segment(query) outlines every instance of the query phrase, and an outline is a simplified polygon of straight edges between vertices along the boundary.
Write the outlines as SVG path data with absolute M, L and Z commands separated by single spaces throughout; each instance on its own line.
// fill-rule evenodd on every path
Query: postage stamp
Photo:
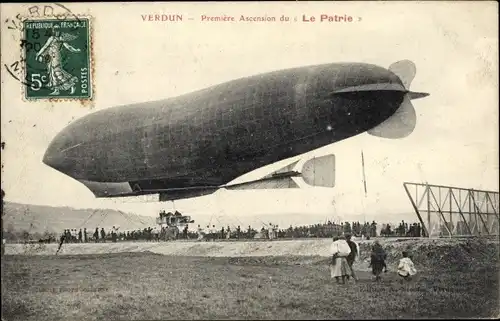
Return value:
M 64 20 L 58 19 L 28 19 L 24 21 L 24 39 L 22 44 L 25 67 L 25 77 L 26 81 L 24 93 L 26 99 L 32 100 L 62 98 L 71 99 L 92 99 L 93 95 L 92 81 L 92 57 L 90 19 L 86 18 L 65 18 Z

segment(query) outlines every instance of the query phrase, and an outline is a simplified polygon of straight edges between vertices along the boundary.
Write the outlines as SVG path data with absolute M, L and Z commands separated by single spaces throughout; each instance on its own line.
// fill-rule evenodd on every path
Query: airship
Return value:
M 173 98 L 108 108 L 87 115 L 75 121 L 59 132 L 49 145 L 43 157 L 43 163 L 83 184 L 98 198 L 121 197 L 158 194 L 160 202 L 207 195 L 220 189 L 295 188 L 302 186 L 299 182 L 314 186 L 331 187 L 335 184 L 328 171 L 335 161 L 334 155 L 330 155 L 295 161 L 278 170 L 254 180 L 232 183 L 237 178 L 256 169 L 303 154 L 366 132 L 375 136 L 391 139 L 403 138 L 411 134 L 416 125 L 416 112 L 410 100 L 424 97 L 429 94 L 408 90 L 416 74 L 415 64 L 407 59 L 391 64 L 388 69 L 368 63 L 334 63 L 292 68 L 237 79 Z

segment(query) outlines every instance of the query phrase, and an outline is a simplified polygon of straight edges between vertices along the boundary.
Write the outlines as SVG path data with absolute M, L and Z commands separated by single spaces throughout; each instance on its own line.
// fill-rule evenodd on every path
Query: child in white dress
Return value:
M 402 253 L 403 257 L 399 262 L 397 274 L 400 276 L 405 280 L 411 280 L 411 279 L 417 272 L 413 262 L 412 261 L 408 256 L 408 252 L 404 251 Z

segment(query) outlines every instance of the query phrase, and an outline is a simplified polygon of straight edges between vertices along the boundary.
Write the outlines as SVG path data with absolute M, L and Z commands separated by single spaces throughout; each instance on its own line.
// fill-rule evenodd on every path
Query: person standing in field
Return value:
M 270 223 L 268 226 L 268 238 L 271 242 L 272 241 L 274 237 L 273 230 L 273 225 Z
M 352 276 L 355 281 L 359 281 L 354 271 L 353 266 L 354 261 L 355 263 L 356 258 L 359 254 L 358 253 L 358 248 L 357 244 L 353 241 L 351 236 L 352 235 L 348 234 L 346 236 L 346 240 L 350 248 L 350 252 L 346 259 L 349 266 L 350 267 Z
M 101 227 L 101 236 L 102 242 L 106 242 L 106 234 L 103 227 L 102 229 Z
M 203 230 L 199 224 L 198 226 L 198 230 L 197 228 L 198 234 L 198 236 L 197 241 L 201 241 L 203 238 Z
M 387 255 L 385 251 L 382 247 L 378 240 L 376 240 L 372 248 L 371 257 L 371 261 L 370 266 L 372 269 L 372 273 L 375 277 L 375 281 L 379 281 L 381 278 L 380 276 L 383 271 L 387 272 L 387 266 L 385 262 Z
M 212 228 L 212 241 L 218 240 L 219 238 L 217 230 L 215 225 L 213 225 Z
M 56 252 L 56 256 L 58 254 L 61 249 L 63 244 L 66 240 L 67 234 L 65 229 L 64 233 L 61 234 L 58 248 Z
M 335 278 L 337 285 L 342 279 L 342 284 L 345 284 L 345 279 L 351 276 L 352 274 L 351 270 L 346 258 L 351 252 L 350 248 L 344 237 L 334 237 L 331 247 L 332 260 L 330 266 L 330 270 L 331 278 Z
M 355 243 L 357 252 L 357 257 L 360 257 L 361 254 L 360 249 L 358 242 L 357 237 L 353 235 L 351 235 L 351 240 Z

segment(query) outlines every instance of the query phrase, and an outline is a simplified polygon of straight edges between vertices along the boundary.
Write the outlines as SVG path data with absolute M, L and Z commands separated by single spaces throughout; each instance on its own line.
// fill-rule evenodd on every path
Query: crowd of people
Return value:
M 383 224 L 380 234 L 382 236 L 388 236 L 409 237 L 420 237 L 424 235 L 423 229 L 420 223 L 413 223 L 409 224 L 403 220 L 399 224 L 395 229 L 389 224 Z
M 245 238 L 249 239 L 258 238 L 266 238 L 270 239 L 283 238 L 329 238 L 344 234 L 350 234 L 366 239 L 379 236 L 386 237 L 419 237 L 423 236 L 422 229 L 420 223 L 413 223 L 409 224 L 402 221 L 396 229 L 392 230 L 390 224 L 383 224 L 380 233 L 377 233 L 377 224 L 375 221 L 362 223 L 358 222 L 341 222 L 340 224 L 329 221 L 325 223 L 302 226 L 293 227 L 291 224 L 288 228 L 283 229 L 278 226 L 271 223 L 263 225 L 259 231 L 249 226 L 243 231 L 240 226 L 231 229 L 230 225 L 225 228 L 217 229 L 215 225 L 205 227 L 205 229 L 198 225 L 198 238 L 204 234 L 204 239 L 238 239 Z
M 198 225 L 195 231 L 188 229 L 188 224 L 182 224 L 171 239 L 178 239 L 191 240 L 196 239 L 200 241 L 227 240 L 265 239 L 322 238 L 329 238 L 345 234 L 350 234 L 365 239 L 379 236 L 384 237 L 422 237 L 423 233 L 420 223 L 407 223 L 403 221 L 395 228 L 388 224 L 383 224 L 380 230 L 376 229 L 378 225 L 375 221 L 362 223 L 358 222 L 345 222 L 337 223 L 329 221 L 318 224 L 281 228 L 277 225 L 272 223 L 262 223 L 260 229 L 249 226 L 245 227 L 229 225 L 218 227 L 214 224 L 205 226 Z M 128 241 L 157 241 L 166 240 L 164 227 L 158 226 L 139 229 L 122 231 L 119 227 L 105 228 L 100 226 L 93 229 L 82 228 L 76 229 L 67 229 L 59 236 L 48 233 L 38 238 L 39 242 L 48 243 L 57 242 L 63 237 L 65 243 L 94 243 Z M 24 235 L 23 239 L 33 239 L 28 235 Z
M 61 235 L 66 243 L 79 243 L 96 242 L 94 243 L 125 241 L 152 240 L 157 239 L 155 233 L 157 229 L 149 227 L 142 230 L 124 231 L 119 231 L 118 227 L 113 226 L 112 228 L 107 231 L 103 228 L 96 227 L 94 231 L 90 231 L 85 228 L 81 229 L 66 229 Z

